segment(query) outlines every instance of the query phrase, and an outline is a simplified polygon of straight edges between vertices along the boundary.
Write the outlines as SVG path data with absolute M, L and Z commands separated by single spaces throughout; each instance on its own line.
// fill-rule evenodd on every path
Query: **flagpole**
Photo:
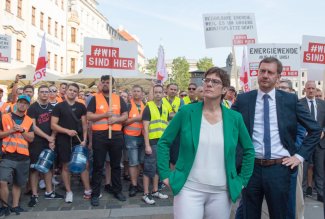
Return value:
M 237 69 L 236 63 L 236 59 L 235 48 L 233 44 L 232 46 L 233 62 L 232 68 L 231 71 L 233 75 L 234 73 L 235 79 L 235 85 L 237 91 L 238 89 L 238 74 L 236 69 Z

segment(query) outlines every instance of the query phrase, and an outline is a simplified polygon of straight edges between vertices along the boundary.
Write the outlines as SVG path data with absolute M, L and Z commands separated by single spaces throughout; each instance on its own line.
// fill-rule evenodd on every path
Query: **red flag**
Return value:
M 162 46 L 160 46 L 159 49 L 158 53 L 157 68 L 157 74 L 156 72 L 157 80 L 164 82 L 168 79 L 168 74 L 166 68 L 165 60 L 164 55 L 164 51 Z
M 36 67 L 32 84 L 35 84 L 45 79 L 46 75 L 47 56 L 46 48 L 45 37 L 45 32 L 42 39 L 42 41 L 41 46 L 39 54 L 39 56 Z
M 242 65 L 240 75 L 240 82 L 243 88 L 243 91 L 246 92 L 250 91 L 248 75 L 248 65 L 247 58 L 246 49 L 244 46 L 243 52 Z

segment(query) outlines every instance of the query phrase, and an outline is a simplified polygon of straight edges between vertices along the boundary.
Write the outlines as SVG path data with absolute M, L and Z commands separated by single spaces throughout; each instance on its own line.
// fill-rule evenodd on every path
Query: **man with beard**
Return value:
M 102 173 L 107 152 L 107 150 L 109 154 L 111 167 L 112 189 L 115 198 L 121 201 L 125 201 L 126 197 L 122 194 L 121 173 L 120 163 L 122 154 L 122 147 L 124 143 L 122 128 L 122 124 L 128 119 L 128 111 L 127 106 L 124 100 L 116 94 L 112 93 L 111 107 L 109 104 L 109 90 L 113 88 L 109 87 L 110 80 L 114 80 L 109 76 L 104 74 L 101 78 L 102 91 L 94 96 L 89 103 L 87 110 L 87 119 L 92 122 L 92 131 L 93 165 L 92 188 L 91 206 L 98 206 L 99 202 L 100 190 L 102 178 Z M 111 126 L 112 134 L 112 138 L 108 138 L 108 134 L 109 126 Z
M 55 136 L 54 131 L 52 134 L 51 125 L 51 114 L 54 107 L 49 103 L 49 88 L 45 85 L 41 85 L 38 90 L 38 101 L 34 102 L 29 108 L 26 115 L 30 116 L 33 121 L 33 126 L 35 134 L 35 137 L 29 148 L 30 154 L 30 163 L 35 164 L 38 160 L 40 153 L 45 149 L 49 149 L 54 150 L 55 142 Z M 28 204 L 29 207 L 34 207 L 38 202 L 38 194 L 37 187 L 39 179 L 39 172 L 31 167 L 30 172 L 30 183 L 32 191 L 32 195 L 29 203 Z M 45 184 L 46 186 L 45 199 L 61 199 L 64 197 L 58 194 L 53 191 L 52 186 L 52 170 L 44 174 Z

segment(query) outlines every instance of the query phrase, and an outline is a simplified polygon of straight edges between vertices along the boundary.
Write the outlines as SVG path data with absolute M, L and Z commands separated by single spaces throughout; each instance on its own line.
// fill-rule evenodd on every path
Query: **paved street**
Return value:
M 163 219 L 172 218 L 172 199 L 171 192 L 165 189 L 164 192 L 167 192 L 171 196 L 165 200 L 156 200 L 156 204 L 152 206 L 145 204 L 141 199 L 141 194 L 138 194 L 136 197 L 128 198 L 126 202 L 121 202 L 117 200 L 110 194 L 102 190 L 103 196 L 101 199 L 99 207 L 93 207 L 90 205 L 90 201 L 82 199 L 82 188 L 78 177 L 73 177 L 72 180 L 74 196 L 74 200 L 72 204 L 68 204 L 64 203 L 64 200 L 46 200 L 41 197 L 39 199 L 39 204 L 33 208 L 26 207 L 30 197 L 25 195 L 22 196 L 21 205 L 27 212 L 22 213 L 20 216 L 11 215 L 10 218 L 39 219 L 47 218 L 48 219 L 61 219 L 65 218 L 74 219 L 80 218 L 85 219 L 90 218 L 94 218 L 98 219 L 103 218 L 121 218 L 137 219 Z M 315 201 L 316 197 L 313 197 L 313 199 L 307 198 L 306 201 L 305 219 L 319 219 L 323 218 L 322 211 L 323 213 L 323 208 L 322 203 Z M 123 191 L 125 195 L 128 195 L 128 182 L 123 180 Z M 266 206 L 264 202 L 263 213 L 263 219 L 268 218 Z M 63 186 L 58 186 L 57 190 L 60 194 L 64 194 Z M 234 218 L 234 214 L 237 204 L 233 206 L 232 219 Z M 42 190 L 39 194 L 43 194 Z

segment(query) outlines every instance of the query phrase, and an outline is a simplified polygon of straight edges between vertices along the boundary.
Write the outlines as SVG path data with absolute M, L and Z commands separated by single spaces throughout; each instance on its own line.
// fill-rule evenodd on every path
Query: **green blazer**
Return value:
M 203 107 L 203 102 L 183 106 L 171 121 L 158 143 L 157 156 L 157 164 L 159 173 L 162 180 L 168 178 L 169 178 L 169 182 L 174 195 L 178 194 L 184 185 L 188 177 L 194 161 L 198 147 Z M 252 142 L 240 113 L 229 109 L 221 105 L 222 109 L 222 113 L 224 134 L 224 151 L 227 182 L 228 190 L 232 201 L 235 202 L 241 193 L 242 188 L 246 186 L 253 172 L 255 153 Z M 169 156 L 170 146 L 178 134 L 180 135 L 180 144 L 178 160 L 174 171 L 171 171 L 169 167 Z M 237 175 L 236 166 L 236 148 L 238 143 L 242 145 L 243 149 L 243 157 L 241 173 Z

